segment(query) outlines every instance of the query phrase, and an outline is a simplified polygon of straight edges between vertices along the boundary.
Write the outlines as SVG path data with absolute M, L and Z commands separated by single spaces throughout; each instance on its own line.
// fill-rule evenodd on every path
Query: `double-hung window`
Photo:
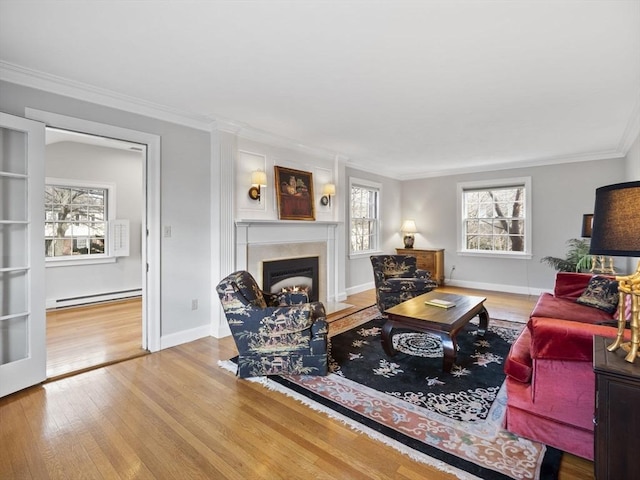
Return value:
M 531 177 L 487 181 L 458 183 L 459 206 L 458 211 L 459 220 L 458 251 L 463 254 L 485 254 L 527 258 L 531 258 Z
M 350 180 L 350 255 L 369 254 L 378 251 L 379 247 L 379 229 L 380 231 L 379 210 L 381 185 L 378 183 L 352 178 Z
M 115 186 L 107 184 L 97 184 L 90 182 L 81 182 L 74 180 L 47 178 L 45 188 L 45 255 L 47 262 L 51 264 L 69 261 L 103 260 L 109 257 L 109 221 L 114 210 Z

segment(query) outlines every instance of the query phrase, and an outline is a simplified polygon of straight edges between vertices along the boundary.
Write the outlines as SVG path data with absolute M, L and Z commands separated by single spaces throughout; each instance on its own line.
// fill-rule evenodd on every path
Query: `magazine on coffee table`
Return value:
M 423 302 L 427 305 L 448 309 L 456 306 L 457 305 L 453 302 L 441 299 L 433 299 Z

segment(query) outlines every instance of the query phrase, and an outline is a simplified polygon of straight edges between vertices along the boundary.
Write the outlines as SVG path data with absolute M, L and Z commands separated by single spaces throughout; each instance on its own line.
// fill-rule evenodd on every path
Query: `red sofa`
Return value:
M 596 308 L 576 303 L 577 298 L 583 293 L 593 275 L 588 274 L 559 272 L 557 276 L 553 294 L 543 292 L 532 312 L 527 326 L 513 345 L 505 363 L 507 402 L 506 429 L 520 436 L 541 442 L 567 452 L 592 460 L 594 455 L 595 377 L 592 364 L 593 350 L 593 335 L 599 335 L 614 338 L 616 334 L 615 314 L 610 314 Z

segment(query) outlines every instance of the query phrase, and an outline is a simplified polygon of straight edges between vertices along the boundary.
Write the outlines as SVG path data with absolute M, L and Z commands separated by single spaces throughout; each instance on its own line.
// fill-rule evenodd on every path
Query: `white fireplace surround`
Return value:
M 260 285 L 262 278 L 262 262 L 267 261 L 316 256 L 318 257 L 319 273 L 319 299 L 330 310 L 338 297 L 337 275 L 336 232 L 337 222 L 310 221 L 237 220 L 235 224 L 236 270 L 248 270 Z

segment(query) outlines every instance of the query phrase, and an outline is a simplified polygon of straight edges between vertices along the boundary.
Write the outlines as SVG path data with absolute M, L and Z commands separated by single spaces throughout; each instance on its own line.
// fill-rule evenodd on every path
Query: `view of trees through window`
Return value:
M 467 250 L 518 252 L 525 252 L 525 188 L 522 184 L 517 186 L 483 189 L 472 189 L 463 191 L 464 213 L 465 241 Z
M 351 253 L 357 253 L 371 251 L 377 249 L 378 223 L 378 189 L 370 187 L 357 185 L 352 185 L 351 190 L 350 216 L 351 228 L 350 236 L 351 248 Z
M 60 257 L 76 255 L 93 255 L 105 253 L 105 234 L 107 226 L 107 219 L 106 214 L 108 189 L 102 188 L 92 188 L 58 185 L 46 185 L 45 192 L 45 257 Z

